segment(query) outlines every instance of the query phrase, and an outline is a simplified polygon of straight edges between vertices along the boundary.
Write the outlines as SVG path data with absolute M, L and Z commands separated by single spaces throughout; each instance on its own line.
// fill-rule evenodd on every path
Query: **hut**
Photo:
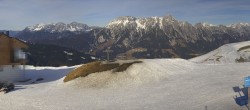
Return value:
M 26 60 L 25 52 L 22 50 L 28 48 L 27 44 L 24 42 L 15 38 L 9 36 L 8 32 L 4 33 L 0 33 L 0 81 L 5 81 L 12 82 L 17 81 L 24 80 L 25 76 L 24 70 L 23 70 Z

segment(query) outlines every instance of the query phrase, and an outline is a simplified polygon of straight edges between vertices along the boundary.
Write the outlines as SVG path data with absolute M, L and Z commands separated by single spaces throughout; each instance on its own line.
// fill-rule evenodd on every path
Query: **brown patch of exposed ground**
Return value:
M 100 61 L 96 61 L 94 62 L 88 63 L 81 66 L 72 71 L 66 75 L 65 80 L 64 78 L 64 82 L 66 82 L 70 81 L 79 77 L 84 77 L 92 73 L 101 72 L 110 70 L 114 69 L 113 73 L 114 72 L 121 72 L 126 70 L 127 68 L 136 63 L 142 63 L 142 61 L 135 61 L 127 63 L 120 64 L 118 63 L 109 63 L 105 64 Z

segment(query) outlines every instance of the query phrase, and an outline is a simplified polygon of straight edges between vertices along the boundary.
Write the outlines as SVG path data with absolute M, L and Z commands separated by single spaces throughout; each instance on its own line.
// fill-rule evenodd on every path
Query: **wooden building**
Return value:
M 25 73 L 19 73 L 21 72 L 20 65 L 25 65 L 25 53 L 21 50 L 26 49 L 29 47 L 24 42 L 14 38 L 10 37 L 8 34 L 0 33 L 0 81 L 12 81 L 21 80 L 23 75 L 21 75 Z

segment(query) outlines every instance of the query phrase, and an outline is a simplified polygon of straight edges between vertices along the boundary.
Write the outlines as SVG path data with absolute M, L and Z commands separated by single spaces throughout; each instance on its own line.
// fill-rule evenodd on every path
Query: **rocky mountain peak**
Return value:
M 158 25 L 162 25 L 162 23 L 163 17 L 156 17 L 142 18 L 138 18 L 130 16 L 123 16 L 125 17 L 120 17 L 110 22 L 107 26 L 107 28 L 113 29 L 115 28 L 124 29 L 126 28 L 139 30 L 137 29 L 146 29 L 148 27 L 152 27 L 152 26 L 154 27 Z
M 115 27 L 119 25 L 122 26 L 126 26 L 127 24 L 135 22 L 135 21 L 137 18 L 136 17 L 128 16 L 122 16 L 124 17 L 119 17 L 116 19 L 110 22 L 107 26 L 107 28 L 111 28 Z
M 176 21 L 176 20 L 172 15 L 168 15 L 163 17 L 169 21 Z

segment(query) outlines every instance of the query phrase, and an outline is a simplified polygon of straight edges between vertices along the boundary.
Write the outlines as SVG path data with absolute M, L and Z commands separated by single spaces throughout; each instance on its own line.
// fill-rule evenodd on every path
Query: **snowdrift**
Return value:
M 130 66 L 125 70 L 120 72 L 115 72 L 112 70 L 100 72 L 96 72 L 88 75 L 84 77 L 81 77 L 66 83 L 74 86 L 89 87 L 95 87 L 99 88 L 104 87 L 114 87 L 127 86 L 138 85 L 149 82 L 159 81 L 159 80 L 168 78 L 170 75 L 175 74 L 182 73 L 188 71 L 192 69 L 194 64 L 186 60 L 182 59 L 146 59 L 142 60 L 142 63 L 137 63 Z M 122 61 L 117 61 L 116 63 L 124 64 L 124 62 Z M 129 61 L 132 62 L 134 61 Z
M 244 41 L 246 42 L 233 43 L 224 45 L 215 50 L 208 53 L 204 55 L 194 58 L 193 58 L 189 60 L 193 62 L 204 63 L 209 63 L 209 64 L 213 63 L 217 64 L 222 63 L 230 63 L 245 62 L 249 62 L 250 60 L 250 41 Z
M 205 110 L 206 108 L 209 110 L 248 110 L 247 107 L 237 105 L 234 98 L 244 95 L 242 92 L 236 92 L 232 89 L 235 87 L 242 88 L 243 80 L 244 77 L 250 74 L 250 68 L 247 68 L 250 63 L 244 63 L 222 64 L 218 65 L 193 63 L 189 61 L 181 59 L 145 59 L 140 63 L 134 64 L 130 66 L 124 71 L 115 73 L 111 70 L 90 74 L 85 77 L 81 77 L 71 81 L 64 83 L 63 80 L 66 74 L 80 66 L 70 67 L 36 67 L 28 66 L 26 72 L 26 77 L 34 79 L 40 78 L 44 78 L 44 80 L 35 82 L 34 84 L 30 84 L 30 82 L 16 84 L 15 90 L 9 93 L 0 95 L 0 110 L 94 110 L 98 109 L 105 110 L 118 110 L 116 109 L 133 110 L 147 109 L 154 110 L 180 110 L 184 109 L 189 110 Z M 119 61 L 119 65 L 125 62 Z
M 124 71 L 130 66 L 136 63 L 142 63 L 142 61 L 136 61 L 123 63 L 121 64 L 118 62 L 107 63 L 107 62 L 96 61 L 94 62 L 88 63 L 81 66 L 82 67 L 77 68 L 69 73 L 66 77 L 65 76 L 64 82 L 67 82 L 79 77 L 84 77 L 88 75 L 93 73 L 106 71 L 111 70 L 113 71 L 111 72 L 117 73 L 115 72 L 120 72 Z

